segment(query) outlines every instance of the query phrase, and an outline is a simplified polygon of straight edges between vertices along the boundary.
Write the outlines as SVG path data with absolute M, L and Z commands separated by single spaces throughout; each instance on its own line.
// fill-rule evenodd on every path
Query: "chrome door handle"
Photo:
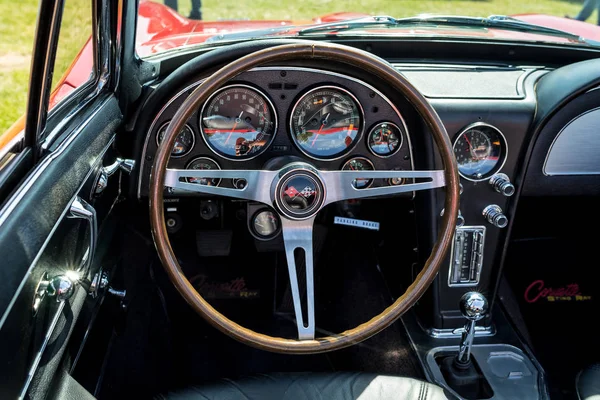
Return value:
M 80 197 L 77 196 L 71 205 L 67 218 L 82 219 L 86 220 L 89 224 L 90 228 L 90 233 L 89 238 L 90 238 L 88 251 L 84 255 L 77 272 L 80 272 L 82 277 L 88 276 L 87 275 L 88 270 L 91 266 L 97 243 L 97 217 L 95 209 L 88 203 Z

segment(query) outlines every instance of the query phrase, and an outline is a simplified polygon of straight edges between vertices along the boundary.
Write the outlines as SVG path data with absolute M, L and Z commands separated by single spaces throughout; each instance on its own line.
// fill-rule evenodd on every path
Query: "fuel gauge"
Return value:
M 251 220 L 251 231 L 256 238 L 260 240 L 269 240 L 275 237 L 279 233 L 280 227 L 280 222 L 278 217 L 275 213 L 268 209 L 261 209 L 254 214 Z

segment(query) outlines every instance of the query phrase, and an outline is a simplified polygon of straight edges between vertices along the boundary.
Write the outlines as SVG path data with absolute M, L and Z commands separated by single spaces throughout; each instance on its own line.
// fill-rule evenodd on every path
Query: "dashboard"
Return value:
M 582 185 L 583 176 L 549 176 L 543 172 L 546 154 L 563 142 L 553 140 L 569 121 L 600 106 L 600 90 L 580 96 L 579 107 L 559 119 L 562 124 L 544 126 L 543 121 L 577 89 L 557 84 L 565 81 L 565 74 L 542 65 L 493 62 L 420 62 L 388 59 L 429 101 L 440 117 L 452 142 L 461 177 L 460 221 L 452 251 L 447 257 L 448 268 L 440 271 L 440 278 L 433 284 L 438 310 L 432 326 L 451 330 L 462 325 L 462 317 L 456 306 L 461 296 L 469 287 L 494 290 L 512 216 L 521 188 L 529 175 L 537 178 L 527 186 L 541 193 L 559 193 L 598 186 Z M 356 70 L 328 64 L 303 64 L 260 67 L 241 74 L 216 91 L 194 112 L 181 132 L 172 152 L 168 167 L 180 169 L 274 169 L 282 167 L 283 162 L 304 161 L 322 170 L 365 169 L 386 170 L 443 169 L 427 128 L 410 102 L 386 88 L 385 83 Z M 175 69 L 153 85 L 138 118 L 140 172 L 135 186 L 139 200 L 146 199 L 154 155 L 170 121 L 183 102 L 209 72 Z M 405 199 L 412 201 L 419 221 L 417 234 L 423 254 L 427 255 L 436 235 L 436 226 L 443 211 L 444 193 L 440 190 L 433 192 L 404 193 Z M 280 229 L 276 215 L 263 206 L 249 205 L 247 225 L 256 240 L 270 240 Z M 197 184 L 242 188 L 246 182 L 229 179 L 207 179 L 199 176 L 188 181 Z M 376 180 L 355 180 L 355 188 L 402 185 L 405 181 Z M 165 202 L 177 201 L 190 193 L 170 189 L 165 192 Z M 536 152 L 531 137 L 539 132 L 544 147 Z M 526 174 L 528 158 L 535 162 L 533 171 Z M 534 196 L 530 189 L 524 188 L 522 192 Z M 569 76 L 585 76 L 571 71 Z M 166 88 L 168 79 L 176 83 Z M 565 93 L 555 93 L 559 86 Z

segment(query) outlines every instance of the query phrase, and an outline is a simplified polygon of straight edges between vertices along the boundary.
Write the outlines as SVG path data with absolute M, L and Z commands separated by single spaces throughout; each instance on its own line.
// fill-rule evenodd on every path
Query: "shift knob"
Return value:
M 484 317 L 488 310 L 488 302 L 486 298 L 479 292 L 472 291 L 464 294 L 460 300 L 459 307 L 462 314 L 465 318 L 471 321 L 479 321 Z
M 479 292 L 472 291 L 464 294 L 460 300 L 459 307 L 462 314 L 467 320 L 459 346 L 459 350 L 455 360 L 455 365 L 459 367 L 465 368 L 471 364 L 470 356 L 471 350 L 475 334 L 475 327 L 476 321 L 480 320 L 484 317 L 488 310 L 488 303 L 486 298 Z

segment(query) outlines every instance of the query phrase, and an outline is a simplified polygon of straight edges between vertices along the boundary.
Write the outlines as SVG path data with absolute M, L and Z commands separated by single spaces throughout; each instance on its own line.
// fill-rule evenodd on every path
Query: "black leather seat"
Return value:
M 236 399 L 253 400 L 311 400 L 315 399 L 332 400 L 386 400 L 390 399 L 399 400 L 435 400 L 448 398 L 442 388 L 432 384 L 411 378 L 377 375 L 378 374 L 341 372 L 323 374 L 305 373 L 260 375 L 237 381 L 223 380 L 218 383 L 205 386 L 192 387 L 181 391 L 160 396 L 161 399 L 176 400 L 232 400 Z
M 576 381 L 576 388 L 579 399 L 584 400 L 600 400 L 600 363 L 597 363 L 581 371 L 578 375 Z

